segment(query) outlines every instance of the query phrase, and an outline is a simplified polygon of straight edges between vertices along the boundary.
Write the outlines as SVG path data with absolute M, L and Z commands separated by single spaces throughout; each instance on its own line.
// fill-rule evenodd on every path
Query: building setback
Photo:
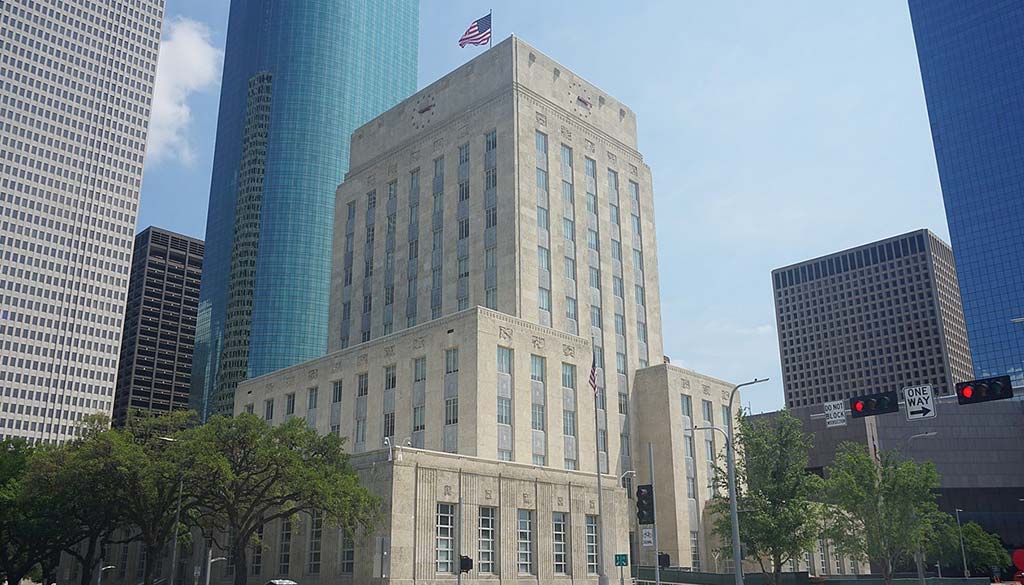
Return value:
M 920 230 L 774 270 L 772 276 L 786 404 L 790 408 L 814 405 L 860 395 L 929 384 L 940 394 L 952 394 L 956 382 L 971 379 L 971 355 L 967 342 L 955 268 L 950 247 L 927 230 Z
M 90 414 L 111 414 L 136 218 L 164 7 L 163 0 L 64 2 L 56 0 L 13 0 L 0 3 L 0 44 L 2 48 L 0 126 L 0 298 L 0 438 L 21 437 L 33 442 L 62 442 L 78 434 L 77 421 Z
M 114 404 L 113 419 L 115 425 L 123 425 L 130 411 L 139 410 L 161 413 L 188 408 L 197 311 L 204 247 L 200 240 L 152 226 L 136 235 Z
M 1010 374 L 1016 387 L 1024 386 L 1024 324 L 1012 321 L 1024 316 L 1024 236 L 1020 228 L 1024 223 L 1024 40 L 1019 32 L 1024 28 L 1024 5 L 1010 1 L 976 3 L 953 0 L 910 0 L 909 5 L 950 236 L 955 256 L 975 378 Z
M 307 0 L 299 3 L 273 0 L 233 0 L 230 10 L 205 242 L 206 246 L 193 377 L 193 406 L 204 420 L 211 414 L 230 415 L 237 382 L 323 355 L 326 348 L 334 193 L 348 166 L 351 131 L 415 91 L 418 42 L 418 2 L 414 0 Z

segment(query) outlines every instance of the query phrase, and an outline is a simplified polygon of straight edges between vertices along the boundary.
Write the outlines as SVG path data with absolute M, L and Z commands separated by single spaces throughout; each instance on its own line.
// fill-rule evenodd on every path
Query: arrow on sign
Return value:
M 926 407 L 922 407 L 922 409 L 914 411 L 910 411 L 910 414 L 915 416 L 924 417 L 928 415 L 932 410 Z

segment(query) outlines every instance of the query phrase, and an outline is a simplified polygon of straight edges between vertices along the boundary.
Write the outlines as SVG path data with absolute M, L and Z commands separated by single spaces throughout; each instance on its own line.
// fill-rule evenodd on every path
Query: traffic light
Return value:
M 460 556 L 459 567 L 460 573 L 466 573 L 470 572 L 473 568 L 473 558 L 466 556 Z
M 636 490 L 636 513 L 638 524 L 647 525 L 655 523 L 654 496 L 653 485 L 647 484 L 645 485 L 639 485 Z
M 859 418 L 895 412 L 899 411 L 899 403 L 897 390 L 875 394 L 850 398 L 850 407 L 853 418 Z
M 1009 376 L 1000 376 L 991 378 L 959 383 L 955 386 L 959 405 L 979 403 L 996 400 L 1008 399 L 1013 397 L 1013 389 L 1011 380 Z

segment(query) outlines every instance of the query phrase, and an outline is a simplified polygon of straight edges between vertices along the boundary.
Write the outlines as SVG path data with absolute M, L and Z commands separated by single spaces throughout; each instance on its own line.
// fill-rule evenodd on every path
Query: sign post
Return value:
M 929 384 L 920 386 L 904 388 L 903 390 L 906 409 L 905 413 L 908 421 L 914 421 L 936 418 L 933 390 Z
M 624 585 L 623 567 L 625 567 L 628 563 L 628 554 L 615 554 L 615 564 L 619 569 L 620 581 L 620 585 Z
M 846 401 L 840 399 L 839 401 L 827 402 L 824 404 L 824 408 L 827 428 L 843 426 L 847 426 L 846 413 Z

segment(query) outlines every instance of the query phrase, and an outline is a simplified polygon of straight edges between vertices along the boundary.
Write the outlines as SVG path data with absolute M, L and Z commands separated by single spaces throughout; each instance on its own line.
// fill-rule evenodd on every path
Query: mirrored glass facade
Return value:
M 1013 0 L 968 3 L 958 0 L 910 0 L 910 8 L 949 229 L 962 296 L 975 377 L 1010 374 L 1018 387 L 1024 383 L 1024 324 L 1010 321 L 1024 316 L 1024 160 L 1024 34 L 1024 3 Z
M 348 168 L 350 133 L 356 128 L 415 91 L 418 39 L 418 2 L 414 0 L 311 0 L 287 2 L 276 0 L 234 0 L 230 12 L 210 198 L 191 401 L 204 418 L 213 413 L 231 414 L 234 390 L 240 380 L 259 375 L 322 355 L 326 349 L 334 195 Z

